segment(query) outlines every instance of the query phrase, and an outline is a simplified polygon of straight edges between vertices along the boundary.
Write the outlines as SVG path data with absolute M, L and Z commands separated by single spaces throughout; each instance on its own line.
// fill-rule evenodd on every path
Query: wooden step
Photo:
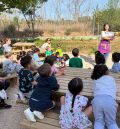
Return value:
M 45 118 L 42 120 L 37 120 L 37 122 L 35 123 L 27 121 L 29 120 L 23 119 L 23 121 L 21 123 L 22 126 L 28 129 L 60 129 L 59 120 L 59 114 L 58 113 L 50 112 L 45 112 L 47 113 L 43 113 L 45 114 Z M 93 129 L 91 128 L 86 128 L 89 129 Z

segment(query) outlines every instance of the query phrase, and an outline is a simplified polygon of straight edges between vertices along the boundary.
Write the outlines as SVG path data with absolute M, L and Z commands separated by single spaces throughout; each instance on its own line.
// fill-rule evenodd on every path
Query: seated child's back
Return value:
M 17 64 L 13 61 L 12 57 L 12 53 L 6 53 L 5 55 L 6 59 L 7 60 L 3 61 L 3 72 L 7 74 L 11 74 L 17 72 Z
M 78 57 L 79 55 L 79 49 L 75 48 L 72 50 L 72 53 L 74 57 L 70 59 L 69 63 L 69 67 L 83 68 L 83 63 L 82 59 Z
M 41 66 L 38 70 L 38 72 L 40 76 L 37 81 L 38 83 L 33 92 L 31 96 L 29 101 L 29 105 L 30 107 L 24 112 L 26 117 L 28 118 L 28 120 L 36 122 L 34 121 L 36 121 L 34 116 L 35 116 L 40 119 L 43 119 L 44 118 L 44 114 L 43 116 L 42 112 L 48 109 L 50 109 L 55 106 L 51 98 L 52 92 L 58 90 L 59 88 L 59 86 L 55 77 L 53 76 L 51 76 L 51 66 L 49 64 L 45 63 L 45 64 Z

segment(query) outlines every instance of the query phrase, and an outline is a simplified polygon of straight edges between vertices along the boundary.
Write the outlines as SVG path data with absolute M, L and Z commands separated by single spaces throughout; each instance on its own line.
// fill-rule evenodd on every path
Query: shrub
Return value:
M 15 33 L 16 33 L 16 29 L 14 25 L 10 24 L 12 25 L 9 25 L 4 29 L 2 33 L 3 33 L 3 36 L 8 37 L 14 37 Z
M 71 33 L 71 29 L 65 29 L 67 30 L 63 33 L 67 36 L 69 36 Z

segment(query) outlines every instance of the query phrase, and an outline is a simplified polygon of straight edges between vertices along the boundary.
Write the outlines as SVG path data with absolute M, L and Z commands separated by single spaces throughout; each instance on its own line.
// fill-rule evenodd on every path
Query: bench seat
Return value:
M 57 113 L 51 112 L 47 112 L 46 114 L 45 112 L 45 118 L 43 120 L 39 120 L 35 123 L 27 121 L 29 120 L 23 119 L 23 121 L 21 123 L 21 125 L 27 129 L 61 129 L 59 123 L 59 114 Z M 91 128 L 86 128 L 89 129 L 93 129 Z

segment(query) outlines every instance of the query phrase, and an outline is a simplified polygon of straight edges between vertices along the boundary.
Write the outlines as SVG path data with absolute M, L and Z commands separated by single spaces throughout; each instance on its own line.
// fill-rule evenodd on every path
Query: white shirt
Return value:
M 12 50 L 11 46 L 8 44 L 4 44 L 3 46 L 4 50 L 4 54 L 6 52 L 11 52 Z
M 94 81 L 93 86 L 94 97 L 98 95 L 107 95 L 112 96 L 115 100 L 116 98 L 116 93 L 117 91 L 115 79 L 113 77 L 106 75 L 103 76 L 97 80 Z
M 48 43 L 44 43 L 41 47 L 41 48 L 46 49 L 48 47 L 52 48 L 51 47 L 51 44 Z

